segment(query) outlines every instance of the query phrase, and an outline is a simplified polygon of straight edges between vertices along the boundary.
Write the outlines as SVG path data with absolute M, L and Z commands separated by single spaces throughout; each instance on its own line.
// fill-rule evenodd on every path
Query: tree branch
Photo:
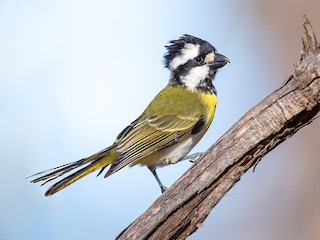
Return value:
M 227 192 L 249 168 L 257 164 L 261 159 L 265 155 L 286 139 L 290 137 L 303 127 L 311 123 L 314 117 L 320 111 L 320 47 L 313 32 L 312 27 L 308 19 L 304 16 L 304 27 L 306 37 L 303 41 L 303 48 L 300 61 L 294 65 L 294 71 L 280 88 L 275 91 L 247 113 L 226 133 L 169 189 L 154 202 L 151 207 L 118 236 L 117 239 L 184 239 L 199 228 L 212 209 Z

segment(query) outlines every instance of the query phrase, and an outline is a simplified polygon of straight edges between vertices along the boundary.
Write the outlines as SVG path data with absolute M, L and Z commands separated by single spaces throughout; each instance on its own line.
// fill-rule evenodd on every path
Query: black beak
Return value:
M 230 63 L 229 59 L 223 55 L 218 53 L 215 53 L 215 56 L 214 60 L 208 63 L 210 67 L 216 68 L 214 69 L 220 68 L 224 66 L 228 63 Z

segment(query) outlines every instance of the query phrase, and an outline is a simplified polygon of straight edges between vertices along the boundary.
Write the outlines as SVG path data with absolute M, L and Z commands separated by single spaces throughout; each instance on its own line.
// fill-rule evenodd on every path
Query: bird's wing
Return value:
M 122 168 L 138 160 L 155 152 L 173 145 L 189 137 L 190 135 L 200 131 L 204 124 L 204 120 L 202 116 L 187 117 L 176 115 L 167 115 L 163 116 L 152 116 L 141 121 L 135 121 L 130 125 L 119 135 L 118 139 L 119 143 L 117 147 L 118 156 L 112 163 L 112 165 L 106 175 L 109 176 Z

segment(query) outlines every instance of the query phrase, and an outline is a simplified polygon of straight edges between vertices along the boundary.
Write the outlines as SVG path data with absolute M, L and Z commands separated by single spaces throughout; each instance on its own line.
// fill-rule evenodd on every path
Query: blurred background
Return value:
M 232 61 L 220 71 L 214 83 L 218 91 L 219 99 L 215 119 L 211 128 L 193 152 L 205 151 L 244 114 L 282 84 L 293 70 L 293 64 L 300 59 L 303 14 L 307 14 L 313 25 L 316 34 L 320 40 L 320 2 L 316 0 L 287 1 L 283 0 L 259 1 L 250 0 L 222 1 L 118 1 L 3 1 L 0 5 L 0 142 L 1 158 L 0 239 L 113 239 L 152 204 L 160 194 L 160 189 L 147 168 L 127 168 L 107 179 L 91 175 L 53 196 L 48 198 L 43 195 L 48 186 L 41 187 L 30 183 L 25 177 L 39 171 L 73 161 L 92 154 L 111 144 L 119 132 L 138 116 L 160 89 L 166 85 L 169 78 L 169 71 L 163 67 L 162 60 L 167 42 L 187 33 L 207 40 Z M 250 169 L 214 209 L 204 223 L 204 227 L 188 239 L 236 239 L 240 240 L 269 239 L 277 240 L 320 239 L 320 176 L 319 172 L 320 120 L 317 119 L 263 158 L 254 174 Z M 160 169 L 159 176 L 168 187 L 191 166 L 189 162 Z

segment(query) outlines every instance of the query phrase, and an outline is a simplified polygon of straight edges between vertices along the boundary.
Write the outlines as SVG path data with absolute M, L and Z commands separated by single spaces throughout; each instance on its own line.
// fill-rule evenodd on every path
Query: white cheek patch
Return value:
M 186 75 L 180 79 L 182 83 L 183 83 L 189 88 L 193 90 L 197 89 L 196 88 L 200 83 L 202 81 L 206 79 L 208 75 L 210 70 L 208 66 L 206 65 L 202 65 L 204 66 L 200 66 L 192 68 L 187 75 Z
M 175 70 L 178 66 L 185 64 L 188 60 L 195 58 L 199 53 L 200 45 L 195 45 L 190 43 L 186 43 L 188 44 L 185 44 L 183 49 L 181 51 L 181 55 L 180 55 L 176 57 L 170 62 L 169 67 L 171 71 Z

